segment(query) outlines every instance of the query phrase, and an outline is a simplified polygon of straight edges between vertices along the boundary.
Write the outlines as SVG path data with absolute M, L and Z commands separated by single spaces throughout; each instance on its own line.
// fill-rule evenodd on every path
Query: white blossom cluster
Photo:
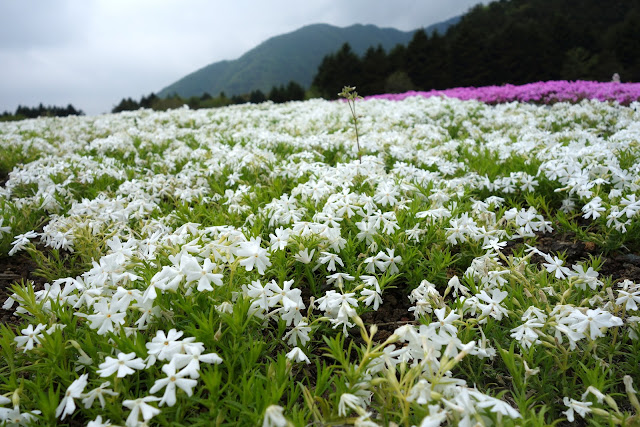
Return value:
M 320 100 L 274 105 L 269 103 L 192 111 L 186 108 L 165 112 L 140 111 L 94 117 L 48 118 L 0 124 L 0 138 L 7 152 L 36 157 L 33 161 L 15 166 L 0 193 L 0 202 L 21 209 L 40 210 L 49 217 L 42 229 L 15 232 L 16 217 L 0 216 L 0 238 L 12 235 L 11 256 L 37 244 L 71 254 L 89 241 L 99 242 L 101 253 L 81 275 L 53 280 L 34 296 L 51 321 L 27 326 L 15 340 L 16 351 L 31 352 L 52 329 L 65 329 L 56 317 L 56 307 L 65 306 L 98 337 L 154 331 L 145 343 L 146 355 L 115 350 L 101 361 L 78 358 L 78 371 L 95 364 L 100 378 L 121 378 L 163 362 L 162 373 L 146 396 L 121 402 L 130 412 L 125 424 L 137 425 L 161 413 L 157 406 L 175 406 L 177 387 L 190 397 L 197 384 L 201 363 L 224 363 L 223 359 L 174 328 L 157 329 L 173 315 L 160 301 L 177 294 L 191 299 L 205 294 L 219 313 L 234 313 L 239 297 L 249 301 L 249 313 L 268 327 L 273 320 L 285 322 L 283 339 L 290 361 L 310 363 L 305 350 L 314 333 L 313 319 L 322 318 L 347 336 L 357 314 L 384 305 L 384 282 L 413 269 L 406 248 L 423 242 L 433 225 L 444 231 L 443 245 L 453 249 L 475 244 L 483 254 L 474 258 L 463 275 L 448 277 L 448 285 L 439 287 L 427 280 L 407 284 L 415 320 L 430 318 L 431 323 L 398 328 L 399 343 L 385 347 L 385 353 L 366 374 L 372 377 L 403 362 L 424 366 L 424 377 L 415 384 L 407 400 L 428 406 L 430 426 L 453 418 L 463 426 L 484 410 L 518 419 L 519 413 L 503 401 L 484 394 L 449 373 L 431 386 L 443 359 L 466 354 L 489 359 L 497 354 L 481 328 L 488 323 L 520 318 L 522 323 L 510 333 L 525 350 L 549 338 L 574 349 L 582 341 L 604 337 L 609 328 L 622 327 L 637 340 L 638 312 L 640 285 L 626 280 L 608 295 L 596 271 L 581 264 L 566 267 L 562 259 L 534 248 L 550 278 L 590 293 L 590 307 L 564 304 L 523 307 L 518 316 L 509 307 L 511 280 L 519 271 L 499 256 L 507 245 L 554 231 L 550 217 L 531 206 L 511 206 L 508 199 L 519 194 L 535 195 L 539 188 L 562 195 L 562 210 L 624 234 L 640 213 L 640 104 L 625 107 L 588 100 L 576 105 L 558 103 L 549 108 L 517 103 L 492 106 L 473 101 L 415 97 L 399 102 L 371 100 L 359 104 L 360 143 L 366 153 L 359 162 L 345 105 Z M 68 387 L 56 414 L 62 418 L 75 412 L 77 398 L 88 408 L 114 394 L 108 380 L 92 391 L 84 392 L 89 377 L 85 372 Z M 320 280 L 310 301 L 302 297 L 301 277 L 284 277 L 273 272 L 283 263 Z M 341 397 L 341 416 L 355 407 L 366 409 L 372 391 L 364 384 L 361 393 Z M 475 317 L 480 337 L 465 344 L 458 336 L 458 324 Z M 217 223 L 184 221 L 196 207 L 210 209 Z M 29 315 L 28 305 L 15 293 L 2 307 Z M 490 177 L 473 163 L 500 165 L 505 173 Z M 358 244 L 360 266 L 344 262 Z M 538 289 L 534 283 L 530 293 L 554 295 L 553 287 Z M 16 410 L 1 409 L 0 421 L 10 420 Z M 509 168 L 515 157 L 523 160 L 522 171 Z M 261 200 L 263 192 L 278 192 L 269 200 Z M 431 396 L 435 391 L 444 397 L 436 405 Z M 17 413 L 27 419 L 38 412 Z M 90 198 L 83 191 L 99 188 Z M 452 309 L 451 298 L 460 303 Z

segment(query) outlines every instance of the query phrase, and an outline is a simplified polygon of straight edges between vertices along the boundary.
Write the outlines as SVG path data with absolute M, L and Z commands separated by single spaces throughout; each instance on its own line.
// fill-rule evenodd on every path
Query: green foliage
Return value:
M 15 325 L 0 325 L 0 393 L 4 407 L 35 411 L 40 425 L 84 425 L 100 416 L 122 426 L 131 412 L 122 402 L 143 397 L 159 398 L 165 392 L 157 387 L 174 365 L 151 350 L 171 331 L 180 335 L 180 356 L 218 356 L 222 362 L 201 362 L 192 392 L 176 388 L 176 404 L 150 402 L 162 411 L 149 422 L 160 425 L 260 425 L 283 413 L 279 425 L 347 425 L 370 421 L 383 425 L 420 425 L 427 416 L 452 425 L 475 423 L 538 426 L 565 423 L 569 398 L 591 405 L 591 413 L 575 417 L 595 425 L 634 425 L 640 409 L 626 376 L 636 381 L 640 359 L 636 309 L 619 298 L 637 286 L 597 275 L 608 250 L 637 250 L 640 220 L 634 213 L 625 216 L 627 233 L 606 222 L 615 207 L 634 204 L 636 189 L 616 196 L 614 179 L 595 182 L 588 197 L 575 193 L 576 186 L 545 177 L 550 161 L 584 161 L 582 172 L 594 179 L 607 164 L 628 170 L 637 165 L 638 152 L 634 141 L 618 152 L 603 141 L 580 141 L 585 132 L 614 126 L 597 120 L 613 112 L 622 125 L 636 114 L 632 108 L 601 103 L 561 106 L 560 113 L 533 106 L 509 106 L 505 115 L 524 113 L 528 120 L 507 122 L 495 113 L 502 108 L 449 100 L 415 99 L 380 110 L 379 103 L 360 102 L 354 87 L 343 87 L 345 103 L 314 101 L 289 105 L 250 105 L 195 113 L 183 110 L 159 114 L 142 111 L 109 117 L 119 129 L 139 128 L 135 135 L 101 147 L 105 135 L 92 118 L 82 119 L 78 131 L 89 144 L 68 156 L 68 141 L 56 140 L 56 120 L 25 137 L 24 147 L 36 137 L 51 142 L 52 153 L 7 148 L 8 164 L 18 168 L 0 199 L 2 255 L 10 251 L 15 234 L 37 231 L 22 247 L 48 285 L 23 281 L 10 287 L 12 309 L 19 308 Z M 541 254 L 547 221 L 557 233 L 573 232 L 579 240 L 594 242 L 598 255 L 572 262 L 568 253 Z M 86 373 L 88 382 L 73 414 L 62 420 L 55 412 L 73 383 Z M 145 366 L 128 375 L 102 374 L 106 363 L 121 352 L 143 360 Z M 580 208 L 597 194 L 603 199 L 602 217 L 586 221 Z M 354 162 L 350 116 L 358 145 L 361 130 L 370 136 L 367 154 Z M 86 394 L 107 383 L 114 394 L 85 407 Z M 547 117 L 552 117 L 563 137 L 552 135 L 554 153 L 547 144 Z M 120 316 L 123 323 L 99 332 L 99 321 Z M 252 257 L 270 260 L 264 271 L 247 267 Z M 543 136 L 519 150 L 524 131 Z M 38 193 L 54 194 L 59 206 L 47 208 Z M 517 335 L 528 318 L 532 336 L 528 342 Z M 234 96 L 198 97 L 200 105 Z M 550 255 L 566 268 L 553 274 Z M 73 239 L 71 250 L 64 249 L 61 235 Z M 330 268 L 326 261 L 332 254 L 341 260 Z M 587 326 L 597 315 L 604 325 Z M 585 149 L 564 152 L 569 143 Z M 291 291 L 291 303 L 277 301 Z M 151 94 L 143 102 L 161 102 Z M 258 306 L 263 295 L 269 308 Z M 567 209 L 567 196 L 577 203 Z M 294 313 L 297 324 L 284 317 Z M 524 221 L 535 233 L 524 232 Z
M 0 121 L 13 121 L 41 117 L 65 117 L 73 115 L 84 115 L 83 110 L 77 110 L 72 104 L 68 104 L 66 107 L 52 106 L 45 106 L 41 103 L 36 107 L 28 107 L 20 105 L 18 106 L 13 114 L 7 111 L 0 114 Z
M 166 98 L 161 98 L 152 93 L 146 97 L 144 95 L 138 103 L 130 98 L 123 98 L 118 105 L 113 108 L 111 112 L 116 113 L 123 111 L 133 111 L 142 108 L 148 108 L 158 111 L 166 111 L 172 109 L 180 108 L 186 105 L 191 109 L 212 108 L 224 107 L 232 104 L 259 103 L 269 100 L 275 103 L 281 103 L 291 101 L 300 101 L 305 99 L 306 95 L 305 89 L 294 81 L 290 81 L 286 86 L 282 85 L 273 87 L 267 97 L 261 90 L 255 90 L 247 94 L 239 95 L 235 95 L 229 98 L 222 91 L 219 96 L 214 98 L 206 92 L 200 96 L 192 96 L 186 99 L 174 94 Z

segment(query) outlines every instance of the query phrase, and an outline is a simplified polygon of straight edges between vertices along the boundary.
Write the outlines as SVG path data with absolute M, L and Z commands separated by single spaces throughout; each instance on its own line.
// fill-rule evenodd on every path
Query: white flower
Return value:
M 387 254 L 380 252 L 377 255 L 377 259 L 374 264 L 383 272 L 388 270 L 389 274 L 395 274 L 399 272 L 397 265 L 402 265 L 402 257 L 398 255 L 394 255 L 395 249 L 387 248 Z
M 233 307 L 234 307 L 232 303 L 228 301 L 224 301 L 220 304 L 213 307 L 220 313 L 225 313 L 232 314 L 233 312 Z
M 534 306 L 529 306 L 529 307 L 523 314 L 521 318 L 523 321 L 532 320 L 534 319 L 540 322 L 545 322 L 547 318 L 547 315 L 543 311 L 538 308 Z
M 284 229 L 281 227 L 275 229 L 274 234 L 269 235 L 270 239 L 271 249 L 272 251 L 279 250 L 284 250 L 288 243 L 291 233 L 291 229 Z
M 415 401 L 419 404 L 423 405 L 427 404 L 430 400 L 431 396 L 431 385 L 428 381 L 424 379 L 420 379 L 412 388 L 409 394 L 406 399 L 407 401 L 411 402 Z
M 519 341 L 522 346 L 526 349 L 530 347 L 533 344 L 537 344 L 541 341 L 538 339 L 539 333 L 535 328 L 541 328 L 545 325 L 539 322 L 537 322 L 533 319 L 529 319 L 523 324 L 515 328 L 511 329 L 511 337 Z
M 429 414 L 421 422 L 420 427 L 439 427 L 444 420 L 445 420 L 447 416 L 447 412 L 438 405 L 429 405 Z
M 291 351 L 286 354 L 286 357 L 290 360 L 296 362 L 305 362 L 306 364 L 310 364 L 310 360 L 309 359 L 302 350 L 298 347 L 294 347 Z
M 460 319 L 460 315 L 456 314 L 452 309 L 446 317 L 445 315 L 446 311 L 446 307 L 442 307 L 433 311 L 436 316 L 437 320 L 432 322 L 428 325 L 429 329 L 436 331 L 441 337 L 445 338 L 456 337 L 457 335 L 457 328 L 452 324 L 459 319 Z
M 246 258 L 240 261 L 240 265 L 244 266 L 247 271 L 252 271 L 254 267 L 257 269 L 259 274 L 263 275 L 266 268 L 272 265 L 268 257 L 268 251 L 260 247 L 261 239 L 259 236 L 251 239 L 247 242 L 241 242 L 236 252 L 237 256 Z
M 373 304 L 373 311 L 377 311 L 379 307 L 383 302 L 381 297 L 377 290 L 373 290 L 365 288 L 361 290 L 361 296 L 365 297 L 364 302 L 367 307 Z
M 357 427 L 379 427 L 379 424 L 370 419 L 373 414 L 370 412 L 363 412 L 354 422 L 354 426 Z
M 134 427 L 138 425 L 140 416 L 141 414 L 145 423 L 155 416 L 162 412 L 158 409 L 148 404 L 148 402 L 159 401 L 160 398 L 153 396 L 146 396 L 146 397 L 133 400 L 124 400 L 122 405 L 131 410 L 129 415 L 126 420 L 126 427 Z
M 346 281 L 351 281 L 355 280 L 354 276 L 350 275 L 350 274 L 338 272 L 330 275 L 326 276 L 327 280 L 327 285 L 335 283 L 335 285 L 333 285 L 339 287 L 338 288 L 342 289 L 345 282 Z
M 461 283 L 457 275 L 455 275 L 448 281 L 447 288 L 448 289 L 453 289 L 453 295 L 457 297 L 459 294 L 464 295 L 469 295 L 469 288 L 468 288 L 461 284 Z
M 97 332 L 100 335 L 104 335 L 108 332 L 112 332 L 124 324 L 126 312 L 122 312 L 116 304 L 111 304 L 106 300 L 95 303 L 93 306 L 95 313 L 86 317 L 91 322 L 90 327 L 92 329 L 98 329 Z
M 592 402 L 583 402 L 568 398 L 569 397 L 564 397 L 563 402 L 568 408 L 567 410 L 562 412 L 566 415 L 569 422 L 574 422 L 574 411 L 576 412 L 584 418 L 586 414 L 591 412 L 590 406 L 592 405 Z
M 585 289 L 585 284 L 589 286 L 594 291 L 598 286 L 603 284 L 597 278 L 600 274 L 591 267 L 589 267 L 585 272 L 583 264 L 576 264 L 572 266 L 576 273 L 571 272 L 570 275 L 577 278 L 576 287 L 583 290 Z
M 30 324 L 26 329 L 21 330 L 22 336 L 17 336 L 13 339 L 17 344 L 17 349 L 23 349 L 23 353 L 34 348 L 35 345 L 40 343 L 40 339 L 44 338 L 44 336 L 41 332 L 47 327 L 43 324 L 38 324 L 34 330 L 34 326 Z
M 74 399 L 76 398 L 80 398 L 88 382 L 87 379 L 89 374 L 84 374 L 72 382 L 72 384 L 68 387 L 62 400 L 56 409 L 55 416 L 64 419 L 67 415 L 71 414 L 75 411 L 76 407 Z
M 298 339 L 303 346 L 310 340 L 309 333 L 311 329 L 306 321 L 301 321 L 290 330 L 290 331 L 286 333 L 283 339 L 288 339 L 287 344 L 295 346 Z
M 304 264 L 310 264 L 313 259 L 314 254 L 316 249 L 312 249 L 310 253 L 308 249 L 309 248 L 303 248 L 305 249 L 299 251 L 298 253 L 293 256 L 295 260 Z
M 186 275 L 186 279 L 187 283 L 198 282 L 197 289 L 200 292 L 205 291 L 213 291 L 212 283 L 219 287 L 223 285 L 222 279 L 224 275 L 217 273 L 213 273 L 213 269 L 217 267 L 211 260 L 210 258 L 205 258 L 202 266 L 200 266 L 194 257 L 190 257 L 190 260 L 183 270 Z
M 343 393 L 340 397 L 338 411 L 339 416 L 345 416 L 349 413 L 349 408 L 353 409 L 357 411 L 364 406 L 364 402 L 361 397 L 353 394 L 347 393 Z
M 2 217 L 0 217 L 0 238 L 2 238 L 2 235 L 6 233 L 10 233 L 11 229 L 11 227 L 7 226 L 3 226 L 4 218 Z
M 356 236 L 359 241 L 366 240 L 366 244 L 372 244 L 374 241 L 374 237 L 378 234 L 377 229 L 375 225 L 375 221 L 371 220 L 364 220 L 355 223 L 356 227 L 360 230 Z
M 593 340 L 598 337 L 604 336 L 600 328 L 608 328 L 623 325 L 622 319 L 612 315 L 612 314 L 599 308 L 594 310 L 588 309 L 585 314 L 578 310 L 574 310 L 567 319 L 572 321 L 570 327 L 577 332 L 584 333 L 589 329 L 590 338 Z
M 107 382 L 103 382 L 100 386 L 82 395 L 83 399 L 82 402 L 85 408 L 87 409 L 91 407 L 96 398 L 98 399 L 102 408 L 104 409 L 106 403 L 104 395 L 117 396 L 119 393 L 107 388 L 110 386 L 110 382 L 108 380 Z
M 294 305 L 285 306 L 281 309 L 280 314 L 282 319 L 285 320 L 287 326 L 301 322 L 304 317 L 303 315 L 303 311 L 305 308 L 302 298 L 298 298 Z
M 295 288 L 291 290 L 291 286 L 294 284 L 294 280 L 284 281 L 282 288 L 273 280 L 264 287 L 270 292 L 270 296 L 268 298 L 268 303 L 269 307 L 274 307 L 280 302 L 285 309 L 285 310 L 298 304 L 298 300 L 301 300 L 301 290 Z
M 344 267 L 344 264 L 341 258 L 337 255 L 329 252 L 323 251 L 318 259 L 318 264 L 316 268 L 323 264 L 327 264 L 327 271 L 336 271 L 336 265 L 335 267 L 336 261 L 340 266 Z
M 570 350 L 574 350 L 578 341 L 586 337 L 583 333 L 581 333 L 569 328 L 566 324 L 556 324 L 555 327 L 556 331 L 555 334 L 555 338 L 557 338 L 559 343 L 563 343 L 562 334 L 568 338 L 569 342 Z
M 38 236 L 35 231 L 29 231 L 29 232 L 15 236 L 14 239 L 16 239 L 12 242 L 13 248 L 8 252 L 9 256 L 13 256 L 16 252 L 24 250 L 27 245 L 30 241 L 32 239 Z
M 519 412 L 503 400 L 497 399 L 474 390 L 470 392 L 478 401 L 477 406 L 481 408 L 487 408 L 491 410 L 491 412 L 498 413 L 511 418 L 520 418 L 521 416 Z
M 222 359 L 215 353 L 201 354 L 202 350 L 194 348 L 190 352 L 189 354 L 175 354 L 171 360 L 180 371 L 180 375 L 188 375 L 190 378 L 195 379 L 199 378 L 200 362 L 212 364 L 218 364 L 222 363 Z
M 540 372 L 540 368 L 539 367 L 537 368 L 531 369 L 528 365 L 526 361 L 523 361 L 524 366 L 525 370 L 525 380 L 526 382 L 529 377 L 536 375 Z
M 159 403 L 159 405 L 167 404 L 169 406 L 174 406 L 176 402 L 176 387 L 182 389 L 188 396 L 192 396 L 192 390 L 197 384 L 197 380 L 186 378 L 187 372 L 176 372 L 176 366 L 172 363 L 168 363 L 163 366 L 162 371 L 168 376 L 164 378 L 156 380 L 149 393 L 154 393 L 165 387 L 165 391 L 163 396 Z
M 602 404 L 604 399 L 605 399 L 605 395 L 596 388 L 593 386 L 589 386 L 585 392 L 581 397 L 583 401 L 585 400 L 589 393 L 596 397 L 598 403 Z
M 41 414 L 41 411 L 35 410 L 28 412 L 21 412 L 19 406 L 15 405 L 12 409 L 4 408 L 0 408 L 0 422 L 4 426 L 24 426 L 31 425 L 37 420 L 36 415 Z M 6 403 L 10 403 L 9 399 Z M 5 403 L 0 402 L 1 405 Z
M 157 331 L 156 335 L 150 343 L 146 343 L 146 347 L 148 351 L 149 356 L 153 356 L 159 360 L 170 360 L 174 354 L 181 352 L 181 343 L 177 340 L 183 335 L 183 331 L 176 331 L 176 329 L 171 329 L 166 336 L 162 330 Z
M 554 273 L 556 279 L 563 279 L 571 274 L 571 270 L 567 267 L 563 267 L 564 261 L 556 256 L 551 257 L 550 255 L 545 255 L 545 259 L 547 262 L 542 264 L 544 265 L 548 273 Z
M 487 250 L 491 249 L 497 252 L 500 252 L 506 246 L 507 242 L 501 241 L 498 240 L 500 239 L 496 237 L 494 238 L 489 238 L 481 248 Z
M 501 291 L 498 289 L 493 289 L 490 296 L 483 290 L 481 293 L 476 295 L 482 310 L 481 316 L 484 317 L 490 315 L 497 320 L 502 320 L 503 315 L 508 317 L 507 310 L 499 304 L 507 297 L 508 293 L 507 291 Z M 482 304 L 483 301 L 486 304 Z
M 286 427 L 288 423 L 286 419 L 283 414 L 283 408 L 277 405 L 270 405 L 265 411 L 262 427 Z
M 588 219 L 591 217 L 594 220 L 601 216 L 601 212 L 607 211 L 601 204 L 602 200 L 599 196 L 595 196 L 590 202 L 583 206 L 582 210 L 584 213 L 583 218 Z
M 637 393 L 636 391 L 633 387 L 633 380 L 631 376 L 627 375 L 626 374 L 623 378 L 623 382 L 625 386 L 626 391 L 629 396 L 638 394 Z
M 108 420 L 104 422 L 102 420 L 102 416 L 98 416 L 95 420 L 91 421 L 87 424 L 87 427 L 108 427 L 115 426 L 109 421 L 111 420 Z
M 135 358 L 136 356 L 135 351 L 127 354 L 120 352 L 117 357 L 118 358 L 106 357 L 106 361 L 99 365 L 100 370 L 97 370 L 101 377 L 107 377 L 117 372 L 117 377 L 122 378 L 135 372 L 135 368 L 139 370 L 145 369 L 145 364 L 142 358 Z
M 640 290 L 635 290 L 634 292 L 630 292 L 625 290 L 618 290 L 619 295 L 615 302 L 616 305 L 623 305 L 627 311 L 638 311 L 638 304 L 640 304 Z

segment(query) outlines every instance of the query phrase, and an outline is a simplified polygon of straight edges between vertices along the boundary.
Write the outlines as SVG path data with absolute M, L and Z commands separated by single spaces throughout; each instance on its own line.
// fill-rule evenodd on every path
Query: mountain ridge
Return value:
M 295 81 L 305 87 L 309 87 L 314 75 L 324 56 L 337 50 L 346 42 L 350 44 L 354 52 L 361 55 L 371 46 L 382 45 L 385 50 L 389 51 L 398 44 L 407 45 L 416 30 L 402 31 L 389 27 L 381 28 L 371 24 L 356 24 L 346 27 L 339 27 L 328 24 L 319 23 L 307 25 L 297 30 L 272 37 L 264 41 L 234 60 L 222 60 L 207 65 L 181 78 L 158 92 L 158 97 L 166 97 L 176 94 L 182 97 L 200 96 L 206 93 L 213 95 L 223 92 L 229 96 L 244 94 L 256 90 L 267 92 L 274 86 L 285 85 L 290 81 Z M 459 16 L 425 27 L 426 32 L 443 31 L 460 20 Z

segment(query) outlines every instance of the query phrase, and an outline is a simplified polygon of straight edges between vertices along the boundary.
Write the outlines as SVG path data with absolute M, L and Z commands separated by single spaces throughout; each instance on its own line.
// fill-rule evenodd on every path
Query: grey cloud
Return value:
M 84 30 L 86 21 L 82 19 L 91 7 L 89 2 L 71 0 L 53 1 L 15 0 L 17 1 L 0 1 L 0 49 L 26 49 L 38 46 L 56 46 L 73 43 Z
M 387 26 L 406 31 L 428 26 L 435 23 L 443 21 L 466 12 L 472 6 L 479 3 L 487 3 L 491 0 L 406 0 L 380 1 L 375 3 L 375 7 L 371 7 L 372 2 L 367 0 L 352 0 L 338 3 L 339 7 L 334 14 L 334 19 L 348 20 L 350 22 L 370 23 L 380 26 Z
M 277 0 L 263 1 L 247 0 L 221 1 L 195 0 L 103 0 L 0 0 L 0 111 L 15 109 L 18 104 L 31 105 L 39 103 L 62 105 L 70 103 L 90 114 L 107 112 L 124 97 L 138 98 L 142 95 L 157 91 L 187 74 L 212 62 L 237 58 L 266 39 L 314 23 L 327 23 L 339 26 L 347 26 L 357 23 L 410 30 L 433 24 L 465 12 L 481 0 Z

